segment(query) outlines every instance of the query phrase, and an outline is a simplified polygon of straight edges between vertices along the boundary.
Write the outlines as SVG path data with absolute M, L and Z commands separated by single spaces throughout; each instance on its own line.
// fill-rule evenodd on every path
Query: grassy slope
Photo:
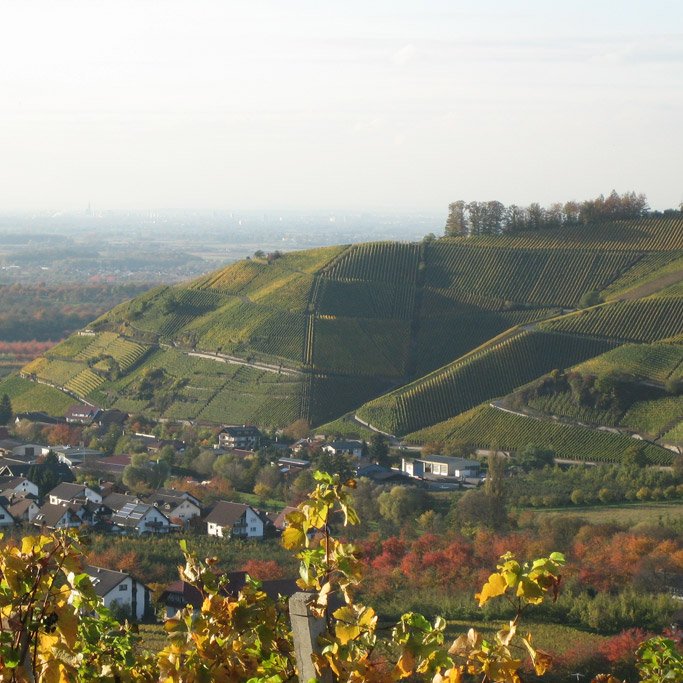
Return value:
M 445 365 L 515 324 L 525 325 L 559 314 L 559 306 L 573 306 L 587 290 L 602 289 L 631 272 L 635 285 L 653 268 L 643 268 L 643 260 L 657 256 L 662 267 L 668 267 L 663 254 L 683 247 L 683 221 L 657 219 L 511 237 L 441 240 L 426 244 L 378 243 L 295 252 L 269 263 L 264 260 L 243 261 L 183 286 L 157 288 L 119 306 L 93 323 L 96 338 L 72 337 L 27 371 L 102 404 L 177 418 L 189 417 L 211 421 L 252 421 L 262 424 L 284 424 L 301 415 L 318 424 L 336 417 L 395 387 Z M 186 357 L 169 347 L 225 354 L 304 371 L 297 377 Z M 524 382 L 547 368 L 530 364 L 518 378 L 497 374 L 499 389 L 485 388 L 454 406 L 458 411 Z M 671 337 L 683 331 L 665 317 L 678 314 L 677 297 L 647 305 L 662 308 L 657 335 Z M 552 364 L 564 365 L 561 349 Z M 590 336 L 583 330 L 570 329 L 568 334 Z M 150 382 L 146 373 L 158 374 Z

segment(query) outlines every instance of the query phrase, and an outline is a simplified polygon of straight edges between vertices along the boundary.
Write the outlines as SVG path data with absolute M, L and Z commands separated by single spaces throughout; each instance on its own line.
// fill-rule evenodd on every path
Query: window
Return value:
M 4 513 L 0 513 L 0 519 L 5 519 L 5 515 Z
M 119 585 L 119 591 L 122 592 L 129 590 L 127 584 L 124 583 Z

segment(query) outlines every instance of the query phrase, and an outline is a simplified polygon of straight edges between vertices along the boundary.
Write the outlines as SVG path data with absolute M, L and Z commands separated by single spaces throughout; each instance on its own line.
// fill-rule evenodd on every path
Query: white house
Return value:
M 7 497 L 3 492 L 2 496 L 7 499 L 8 503 L 7 509 L 17 523 L 26 522 L 32 522 L 39 513 L 40 509 L 35 500 L 26 494 L 18 494 L 12 493 Z
M 97 492 L 85 485 L 81 484 L 62 482 L 48 493 L 50 503 L 56 505 L 56 504 L 74 502 L 84 502 L 89 501 L 98 505 L 102 503 L 102 496 Z
M 89 565 L 85 567 L 85 571 L 90 577 L 95 592 L 103 601 L 106 608 L 113 609 L 122 608 L 134 619 L 140 622 L 151 610 L 151 593 L 149 588 L 126 573 Z
M 322 450 L 332 455 L 341 454 L 350 455 L 357 458 L 361 458 L 363 454 L 363 442 L 359 440 L 338 440 L 322 446 Z
M 4 497 L 0 497 L 0 527 L 14 526 L 15 520 L 10 511 L 10 504 L 8 500 Z
M 265 522 L 258 512 L 248 505 L 220 500 L 206 518 L 208 535 L 224 538 L 254 538 L 263 539 L 265 531 Z
M 18 476 L 0 476 L 0 487 L 1 495 L 8 495 L 10 492 L 18 494 L 26 494 L 34 496 L 38 499 L 39 493 L 39 489 L 37 485 L 24 477 Z
M 51 529 L 74 528 L 81 526 L 84 511 L 81 505 L 66 503 L 55 504 L 49 503 L 45 503 L 40 509 L 38 513 L 33 519 L 33 524 Z
M 119 532 L 136 532 L 140 534 L 147 533 L 166 533 L 170 531 L 171 524 L 168 518 L 157 508 L 149 504 L 131 502 L 126 504 L 112 515 L 111 520 Z
M 429 479 L 446 478 L 455 479 L 476 478 L 480 476 L 481 463 L 479 461 L 439 455 L 430 455 L 412 460 L 402 458 L 402 471 L 413 478 Z
M 201 510 L 200 501 L 189 493 L 182 491 L 177 491 L 170 489 L 160 489 L 146 498 L 146 502 L 152 504 L 164 513 L 164 515 L 170 519 L 179 519 L 186 525 L 192 518 L 201 516 Z

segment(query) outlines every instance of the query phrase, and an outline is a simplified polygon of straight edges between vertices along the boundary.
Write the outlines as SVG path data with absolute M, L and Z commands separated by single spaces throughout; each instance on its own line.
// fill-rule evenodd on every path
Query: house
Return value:
M 261 515 L 249 505 L 225 501 L 218 501 L 206 519 L 208 535 L 229 538 L 254 538 L 263 539 L 265 532 L 265 522 Z
M 101 412 L 101 409 L 95 406 L 78 403 L 71 406 L 67 411 L 64 416 L 67 423 L 72 423 L 88 425 L 92 424 Z
M 128 533 L 137 532 L 138 534 L 149 533 L 168 533 L 171 528 L 171 524 L 168 518 L 157 508 L 152 505 L 137 502 L 129 502 L 112 514 L 111 521 L 118 531 L 122 533 Z
M 0 496 L 0 528 L 8 526 L 12 526 L 15 524 L 15 520 L 13 516 L 10 511 L 10 503 L 8 499 L 4 497 Z
M 305 469 L 309 468 L 311 464 L 309 460 L 287 457 L 280 457 L 277 462 L 281 472 L 284 474 L 289 474 L 294 475 L 299 473 Z
M 474 460 L 470 460 L 462 458 L 438 455 L 428 455 L 414 460 L 402 459 L 401 470 L 409 476 L 422 479 L 433 479 L 444 478 L 461 480 L 467 478 L 479 478 L 481 470 L 481 462 Z
M 36 463 L 39 457 L 45 455 L 49 452 L 49 448 L 38 444 L 28 444 L 12 439 L 8 439 L 0 442 L 0 454 L 4 458 L 17 460 L 28 464 L 32 464 Z
M 124 572 L 89 565 L 84 568 L 91 580 L 95 593 L 102 599 L 104 606 L 115 611 L 122 610 L 135 620 L 140 621 L 151 613 L 151 592 L 149 588 L 139 581 Z
M 374 463 L 356 468 L 356 476 L 359 478 L 363 477 L 369 479 L 374 482 L 380 484 L 395 483 L 406 483 L 407 479 L 407 475 L 400 471 L 382 466 Z
M 10 493 L 23 493 L 31 495 L 38 499 L 39 493 L 39 489 L 37 485 L 26 478 L 22 476 L 0 476 L 0 495 L 6 495 Z
M 75 528 L 82 525 L 84 511 L 82 505 L 63 503 L 58 504 L 46 503 L 40 509 L 38 513 L 33 519 L 33 524 L 50 529 Z
M 100 450 L 87 448 L 67 446 L 57 446 L 52 448 L 57 457 L 59 462 L 65 464 L 70 467 L 76 466 L 104 457 L 104 452 Z
M 7 509 L 17 523 L 32 522 L 40 511 L 38 504 L 29 494 L 23 494 L 10 493 L 10 495 L 5 495 L 4 492 L 1 496 L 7 499 L 9 507 Z
M 194 585 L 182 580 L 177 580 L 168 585 L 159 598 L 159 603 L 165 606 L 166 618 L 173 618 L 180 609 L 190 606 L 197 610 L 201 607 L 204 599 L 200 591 Z M 235 571 L 222 575 L 228 579 L 221 592 L 227 596 L 236 597 L 246 583 L 246 571 Z
M 143 502 L 137 496 L 130 494 L 125 494 L 116 492 L 112 492 L 103 498 L 102 504 L 113 512 L 117 512 L 126 505 L 131 503 L 138 504 Z
M 146 497 L 146 501 L 159 509 L 170 519 L 180 519 L 185 525 L 191 519 L 201 515 L 201 505 L 198 499 L 187 492 L 177 491 L 170 489 L 160 489 Z
M 259 430 L 253 426 L 241 425 L 230 425 L 223 428 L 218 436 L 218 443 L 219 447 L 233 449 L 241 449 L 254 450 L 259 448 L 262 436 Z
M 363 441 L 357 440 L 338 440 L 322 446 L 322 450 L 332 455 L 350 455 L 357 458 L 362 458 L 364 447 Z
M 46 465 L 41 463 L 31 464 L 12 458 L 0 458 L 0 476 L 19 477 L 26 477 L 31 473 L 37 473 L 47 467 Z M 57 463 L 56 467 L 57 475 L 61 481 L 72 482 L 76 479 L 67 465 Z
M 287 526 L 287 522 L 286 518 L 288 514 L 297 510 L 297 508 L 292 506 L 286 506 L 273 520 L 273 525 L 277 531 L 283 531 Z
M 95 504 L 102 504 L 102 496 L 97 492 L 85 485 L 81 484 L 62 482 L 48 493 L 48 499 L 51 504 L 68 503 L 72 502 L 83 503 L 89 501 Z
M 84 468 L 91 472 L 95 472 L 106 473 L 112 475 L 122 475 L 124 468 L 131 464 L 131 454 L 121 454 L 92 460 L 90 459 L 84 464 Z
M 177 612 L 185 607 L 190 606 L 196 610 L 200 608 L 203 601 L 203 597 L 197 588 L 187 582 L 180 580 L 169 584 L 159 598 L 159 602 L 165 606 L 165 613 L 167 618 L 172 618 L 176 616 Z M 294 579 L 261 580 L 261 590 L 273 600 L 277 601 L 280 596 L 290 597 L 301 590 Z M 225 574 L 228 580 L 222 592 L 226 597 L 236 597 L 246 583 L 246 572 L 236 571 Z M 336 606 L 342 606 L 333 599 L 330 603 Z

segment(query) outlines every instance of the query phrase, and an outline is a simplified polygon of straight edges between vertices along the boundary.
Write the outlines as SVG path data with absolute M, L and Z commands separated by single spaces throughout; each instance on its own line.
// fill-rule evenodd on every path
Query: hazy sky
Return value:
M 214 0 L 1 0 L 0 11 L 0 209 L 84 209 L 89 200 L 98 208 L 384 208 L 444 210 L 453 199 L 498 199 L 506 203 L 579 199 L 616 189 L 645 191 L 653 208 L 667 208 L 683 201 L 683 3 L 679 0 L 474 0 Z

